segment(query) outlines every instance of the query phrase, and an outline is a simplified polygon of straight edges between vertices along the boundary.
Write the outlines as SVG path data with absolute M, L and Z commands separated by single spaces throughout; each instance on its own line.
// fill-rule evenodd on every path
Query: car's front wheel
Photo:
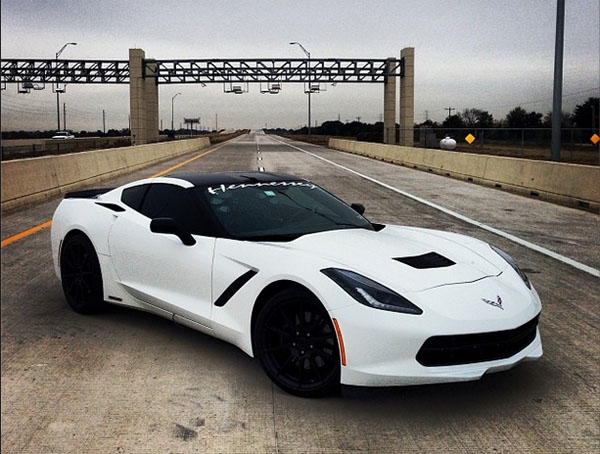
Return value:
M 76 234 L 66 239 L 61 249 L 60 264 L 62 287 L 68 303 L 77 312 L 86 314 L 95 313 L 102 309 L 106 304 L 103 299 L 103 286 L 100 265 L 93 244 L 84 234 Z
M 288 289 L 277 294 L 268 300 L 257 317 L 254 329 L 254 350 L 266 373 L 274 383 L 287 392 L 304 397 L 314 397 L 332 393 L 339 388 L 340 378 L 340 359 L 336 333 L 329 315 L 317 298 L 309 292 L 296 289 Z

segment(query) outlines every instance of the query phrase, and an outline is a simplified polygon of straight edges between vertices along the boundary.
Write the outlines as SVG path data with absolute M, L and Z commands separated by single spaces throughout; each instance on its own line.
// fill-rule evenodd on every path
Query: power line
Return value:
M 600 87 L 597 87 L 589 89 L 562 95 L 562 99 L 566 98 L 578 96 L 582 94 L 600 90 Z M 548 97 L 550 98 L 546 98 L 535 100 L 518 103 L 518 105 L 526 105 L 540 103 L 538 102 L 552 101 L 552 97 Z M 487 106 L 490 107 L 498 108 L 509 107 L 513 107 L 516 105 L 514 104 L 495 105 Z

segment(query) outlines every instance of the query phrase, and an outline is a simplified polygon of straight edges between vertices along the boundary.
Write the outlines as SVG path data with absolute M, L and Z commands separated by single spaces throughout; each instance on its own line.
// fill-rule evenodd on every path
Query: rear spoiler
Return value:
M 64 197 L 65 199 L 74 198 L 96 198 L 98 196 L 114 189 L 115 188 L 97 188 L 95 189 L 91 189 L 80 191 L 67 192 Z

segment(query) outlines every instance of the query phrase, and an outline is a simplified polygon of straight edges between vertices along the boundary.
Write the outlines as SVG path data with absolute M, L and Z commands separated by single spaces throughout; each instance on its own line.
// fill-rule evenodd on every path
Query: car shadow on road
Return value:
M 467 413 L 477 413 L 481 408 L 490 409 L 508 406 L 519 407 L 543 403 L 551 387 L 552 374 L 550 365 L 542 361 L 523 363 L 510 370 L 487 375 L 476 381 L 440 384 L 392 387 L 368 387 L 342 386 L 339 394 L 319 399 L 302 399 L 275 388 L 274 395 L 277 401 L 283 405 L 306 405 L 300 402 L 314 402 L 314 410 L 359 411 L 364 415 L 372 411 L 380 416 L 386 413 L 391 414 L 417 412 L 422 416 L 456 415 Z M 208 361 L 222 374 L 231 373 L 232 380 L 239 381 L 241 376 L 256 377 L 260 364 L 233 345 L 153 315 L 122 307 L 112 307 L 101 316 L 111 323 L 116 322 L 128 331 L 141 330 L 149 336 L 169 337 L 173 354 L 191 354 L 190 361 L 197 361 L 200 367 Z M 254 383 L 254 386 L 270 386 L 269 380 Z

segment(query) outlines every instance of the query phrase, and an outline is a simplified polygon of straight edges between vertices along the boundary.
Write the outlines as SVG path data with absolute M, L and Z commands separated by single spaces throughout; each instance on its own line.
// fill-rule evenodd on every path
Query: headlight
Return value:
M 331 268 L 327 268 L 320 271 L 340 286 L 340 287 L 361 304 L 379 309 L 409 314 L 420 315 L 423 311 L 405 298 L 391 290 L 359 274 L 346 270 Z
M 519 267 L 516 262 L 509 254 L 498 248 L 492 245 L 489 246 L 504 259 L 519 275 L 527 287 L 531 290 L 531 284 L 527 276 Z

